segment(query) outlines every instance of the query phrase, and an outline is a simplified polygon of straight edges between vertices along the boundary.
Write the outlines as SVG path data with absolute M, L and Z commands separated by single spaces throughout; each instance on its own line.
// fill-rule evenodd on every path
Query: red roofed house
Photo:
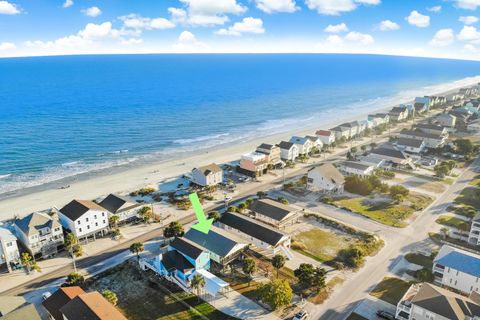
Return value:
M 329 145 L 335 141 L 335 133 L 331 131 L 327 130 L 318 130 L 316 133 L 316 134 L 320 139 L 322 141 L 323 145 Z

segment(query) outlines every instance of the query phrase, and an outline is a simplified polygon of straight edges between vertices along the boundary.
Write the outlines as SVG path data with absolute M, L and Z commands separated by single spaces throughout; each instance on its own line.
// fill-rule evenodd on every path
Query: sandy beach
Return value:
M 12 194 L 0 195 L 0 220 L 7 220 L 12 218 L 16 215 L 22 216 L 33 211 L 62 206 L 73 199 L 92 199 L 112 193 L 118 193 L 123 194 L 141 187 L 148 186 L 158 187 L 162 182 L 182 175 L 189 172 L 192 168 L 214 162 L 218 164 L 230 162 L 239 159 L 242 154 L 253 151 L 261 143 L 277 143 L 283 140 L 289 140 L 292 135 L 312 135 L 317 129 L 328 129 L 343 122 L 366 119 L 367 115 L 363 110 L 362 114 L 348 114 L 340 116 L 341 120 L 323 119 L 311 127 L 297 128 L 285 133 L 255 138 L 254 140 L 243 143 L 200 151 L 196 154 L 190 155 L 181 159 L 160 162 L 128 168 L 115 168 L 107 172 L 96 172 L 85 174 L 36 187 L 17 191 Z M 469 86 L 480 82 L 480 77 L 473 77 L 438 86 L 427 88 L 425 95 L 444 95 L 463 87 Z M 389 111 L 393 105 L 385 106 L 380 99 L 377 109 L 368 111 L 369 113 Z M 395 105 L 402 103 L 410 103 L 414 97 L 405 101 L 399 101 Z M 71 185 L 66 189 L 60 189 L 59 185 Z

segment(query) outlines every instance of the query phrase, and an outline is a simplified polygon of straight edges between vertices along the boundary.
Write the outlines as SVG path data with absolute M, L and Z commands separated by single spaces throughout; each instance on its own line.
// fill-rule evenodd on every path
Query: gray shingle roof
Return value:
M 241 244 L 243 241 L 237 241 L 236 237 L 218 228 L 219 227 L 212 226 L 208 234 L 206 234 L 195 229 L 191 229 L 183 236 L 186 238 L 209 251 L 214 253 L 221 257 L 226 257 L 234 248 L 237 244 Z
M 193 242 L 186 238 L 175 238 L 170 244 L 171 247 L 184 254 L 191 258 L 196 259 L 204 252 L 202 248 Z
M 330 163 L 324 163 L 320 165 L 309 170 L 309 172 L 314 170 L 319 172 L 325 178 L 330 180 L 334 183 L 338 185 L 343 185 L 345 182 L 345 178 L 337 168 Z
M 115 214 L 118 213 L 138 207 L 144 205 L 140 203 L 137 203 L 125 197 L 122 197 L 114 194 L 110 194 L 98 204 L 110 212 Z
M 341 166 L 348 167 L 364 171 L 373 166 L 370 164 L 363 163 L 358 161 L 344 161 L 340 163 Z
M 422 146 L 423 140 L 408 138 L 399 138 L 397 141 L 397 145 L 400 145 L 409 147 L 418 148 Z
M 400 133 L 401 135 L 405 135 L 414 136 L 425 138 L 434 139 L 440 140 L 444 138 L 439 134 L 428 133 L 418 130 L 413 130 L 403 129 Z
M 223 215 L 219 221 L 224 224 L 240 231 L 254 238 L 264 242 L 273 246 L 278 245 L 279 241 L 286 235 L 279 231 L 260 222 L 237 213 L 228 212 Z
M 55 219 L 54 219 L 45 213 L 34 212 L 26 216 L 21 219 L 15 220 L 15 224 L 24 234 L 28 236 L 33 235 L 38 233 L 38 230 L 48 227 L 48 228 L 53 229 L 60 226 L 60 223 Z
M 281 141 L 278 145 L 281 149 L 287 150 L 291 149 L 294 144 L 295 143 L 285 141 Z
M 401 151 L 395 149 L 383 148 L 378 148 L 371 151 L 371 154 L 383 156 L 386 156 L 401 159 L 407 159 L 408 157 Z
M 168 252 L 162 254 L 162 263 L 166 269 L 168 271 L 172 271 L 174 269 L 179 270 L 184 273 L 192 270 L 195 268 L 192 263 L 189 262 L 183 255 L 178 252 L 174 250 L 170 250 L 172 251 L 166 251 Z
M 90 210 L 93 210 L 104 211 L 105 209 L 99 205 L 92 201 L 86 200 L 72 200 L 72 201 L 61 209 L 59 211 L 69 218 L 70 220 L 74 221 Z
M 250 207 L 250 210 L 257 213 L 271 218 L 277 221 L 282 221 L 286 216 L 292 212 L 297 211 L 291 207 L 270 199 L 258 199 L 253 202 Z

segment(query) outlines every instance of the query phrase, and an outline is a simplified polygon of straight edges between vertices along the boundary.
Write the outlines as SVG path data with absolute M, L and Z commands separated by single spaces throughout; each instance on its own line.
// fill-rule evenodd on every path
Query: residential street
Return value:
M 468 183 L 480 170 L 480 158 L 477 158 L 458 178 L 456 182 L 451 186 L 442 194 L 409 226 L 403 229 L 396 229 L 392 232 L 391 228 L 379 227 L 379 233 L 385 240 L 385 247 L 375 256 L 367 259 L 366 265 L 353 277 L 340 286 L 336 288 L 333 295 L 322 305 L 316 306 L 310 310 L 313 319 L 332 320 L 345 319 L 350 313 L 383 278 L 387 273 L 391 271 L 402 256 L 411 251 L 417 251 L 429 246 L 428 236 L 428 232 L 432 230 L 436 223 L 435 221 L 440 214 L 445 213 L 446 209 L 460 192 Z M 352 224 L 352 219 L 348 214 L 342 220 Z M 321 213 L 328 215 L 332 211 L 326 210 Z M 335 214 L 334 217 L 338 219 L 342 216 Z

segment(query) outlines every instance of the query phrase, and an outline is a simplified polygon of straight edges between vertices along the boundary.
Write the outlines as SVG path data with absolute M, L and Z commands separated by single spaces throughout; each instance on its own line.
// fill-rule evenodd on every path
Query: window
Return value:
M 104 211 L 103 213 L 102 211 L 102 217 L 106 216 L 105 215 Z
M 81 223 L 81 221 L 79 219 L 77 223 L 79 226 Z
M 97 215 L 94 215 L 94 219 L 97 219 Z
M 106 222 L 107 221 L 103 220 L 103 224 L 106 224 Z
M 8 242 L 7 244 L 6 242 L 6 247 L 12 247 L 13 246 L 13 242 Z
M 79 228 L 79 232 L 81 233 L 82 232 L 82 228 Z
M 56 227 L 58 228 L 55 228 L 55 232 L 56 232 L 60 231 L 60 227 Z
M 90 225 L 88 225 L 87 227 L 88 231 L 90 229 Z
M 455 280 L 455 285 L 457 285 L 457 280 Z
M 87 222 L 89 222 L 89 218 L 87 216 L 86 221 Z
M 96 221 L 95 226 L 98 227 L 98 222 L 97 223 Z

